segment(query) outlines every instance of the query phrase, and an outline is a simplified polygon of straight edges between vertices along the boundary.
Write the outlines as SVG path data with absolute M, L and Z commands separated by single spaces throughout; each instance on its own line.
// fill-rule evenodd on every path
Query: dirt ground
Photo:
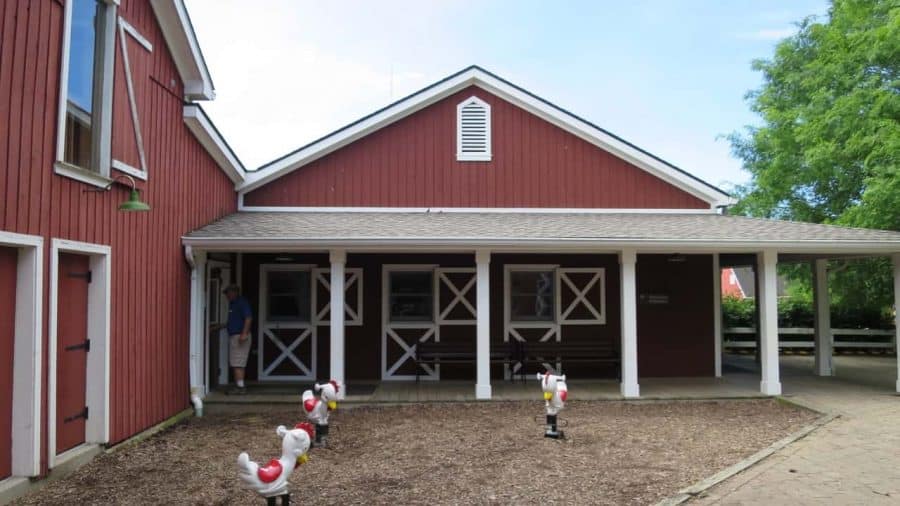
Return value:
M 715 402 L 570 402 L 560 417 L 568 422 L 564 442 L 542 438 L 543 402 L 414 405 L 338 409 L 332 416 L 329 448 L 310 451 L 311 460 L 294 472 L 291 480 L 294 504 L 651 504 L 751 454 L 812 421 L 817 415 L 770 400 L 738 400 Z M 188 420 L 139 444 L 101 456 L 68 477 L 53 483 L 14 504 L 265 504 L 251 492 L 242 489 L 237 478 L 236 456 L 246 449 L 253 460 L 266 461 L 280 454 L 280 440 L 274 433 L 275 426 L 300 421 L 299 408 L 266 407 L 253 414 L 218 414 Z

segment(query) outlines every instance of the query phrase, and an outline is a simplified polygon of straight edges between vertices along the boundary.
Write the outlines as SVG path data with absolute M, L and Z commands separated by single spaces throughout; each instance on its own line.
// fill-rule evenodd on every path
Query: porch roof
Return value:
M 650 249 L 689 251 L 695 250 L 748 251 L 771 248 L 786 252 L 885 253 L 900 252 L 900 232 L 842 227 L 838 226 L 721 215 L 712 213 L 596 212 L 497 212 L 419 211 L 415 212 L 283 211 L 279 212 L 245 211 L 231 214 L 190 233 L 183 238 L 185 244 L 202 248 L 244 250 L 288 248 L 359 247 L 498 247 L 507 248 L 544 247 L 558 250 L 578 248 L 593 249 L 631 247 Z

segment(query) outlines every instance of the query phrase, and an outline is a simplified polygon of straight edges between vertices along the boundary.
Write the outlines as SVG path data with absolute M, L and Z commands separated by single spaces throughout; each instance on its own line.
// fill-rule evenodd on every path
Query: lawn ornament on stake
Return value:
M 237 460 L 239 471 L 239 476 L 246 486 L 267 500 L 267 506 L 276 506 L 277 497 L 281 497 L 281 505 L 290 505 L 290 493 L 288 489 L 288 479 L 295 468 L 308 460 L 307 454 L 314 436 L 314 428 L 309 422 L 298 423 L 293 429 L 288 429 L 284 426 L 277 427 L 276 432 L 282 439 L 282 456 L 277 459 L 271 459 L 264 467 L 250 460 L 249 455 L 245 452 L 241 453 Z
M 564 433 L 559 430 L 558 419 L 558 414 L 564 407 L 567 396 L 567 388 L 565 375 L 556 375 L 548 371 L 545 373 L 537 373 L 537 378 L 541 383 L 546 409 L 546 428 L 545 437 L 560 439 L 564 438 Z
M 329 429 L 328 421 L 329 413 L 337 408 L 337 402 L 341 387 L 341 383 L 335 380 L 331 380 L 323 384 L 314 384 L 314 390 L 321 393 L 317 399 L 312 390 L 305 390 L 301 397 L 303 409 L 306 413 L 309 421 L 315 424 L 315 439 L 314 446 L 326 446 Z

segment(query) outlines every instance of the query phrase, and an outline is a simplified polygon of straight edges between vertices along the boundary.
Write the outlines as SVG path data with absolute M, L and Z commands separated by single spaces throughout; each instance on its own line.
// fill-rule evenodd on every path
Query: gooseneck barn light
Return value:
M 130 176 L 122 174 L 115 177 L 104 187 L 97 189 L 84 190 L 90 192 L 99 192 L 110 191 L 114 184 L 121 179 L 126 179 L 130 182 L 131 188 L 129 198 L 118 206 L 118 210 L 126 212 L 135 212 L 148 211 L 152 208 L 140 199 L 140 190 L 137 189 L 135 180 Z

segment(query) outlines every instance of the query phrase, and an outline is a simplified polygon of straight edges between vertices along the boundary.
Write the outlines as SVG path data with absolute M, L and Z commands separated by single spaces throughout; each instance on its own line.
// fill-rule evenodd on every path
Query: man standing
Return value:
M 226 328 L 229 335 L 229 363 L 232 368 L 236 388 L 227 393 L 240 395 L 247 394 L 244 381 L 245 375 L 245 369 L 248 359 L 251 346 L 250 331 L 252 320 L 252 312 L 248 301 L 240 293 L 240 288 L 233 284 L 226 287 L 224 293 L 229 301 L 228 318 Z

